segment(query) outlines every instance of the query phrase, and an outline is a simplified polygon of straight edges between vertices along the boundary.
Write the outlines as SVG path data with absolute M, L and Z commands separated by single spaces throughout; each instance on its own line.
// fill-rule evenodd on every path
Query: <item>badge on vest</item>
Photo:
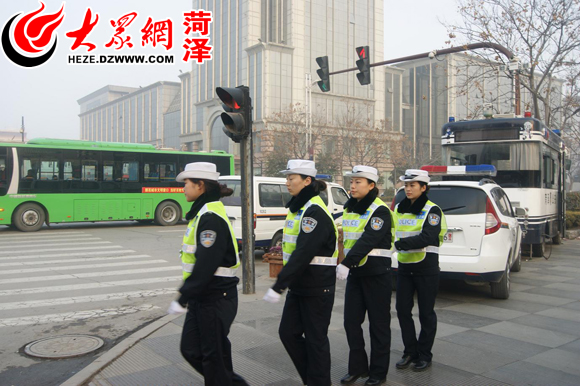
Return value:
M 310 217 L 304 217 L 302 221 L 302 230 L 306 233 L 310 233 L 314 230 L 317 225 L 317 220 L 314 219 Z
M 436 214 L 429 214 L 428 217 L 428 222 L 431 226 L 435 226 L 439 224 L 440 222 L 440 216 Z
M 185 237 L 188 237 L 190 234 L 190 232 L 192 228 L 190 228 L 188 227 L 185 233 Z
M 217 235 L 218 234 L 214 231 L 209 230 L 201 232 L 200 237 L 200 244 L 207 248 L 211 247 L 215 242 Z
M 371 228 L 376 231 L 380 230 L 382 227 L 384 223 L 384 220 L 378 217 L 374 217 L 372 218 L 371 219 Z

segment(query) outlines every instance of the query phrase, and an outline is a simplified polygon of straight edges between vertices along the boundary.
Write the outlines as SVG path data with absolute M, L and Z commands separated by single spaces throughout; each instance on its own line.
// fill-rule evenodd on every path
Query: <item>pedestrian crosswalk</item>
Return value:
M 155 305 L 160 296 L 172 297 L 181 282 L 181 266 L 178 260 L 169 261 L 143 253 L 149 251 L 139 248 L 129 249 L 97 236 L 88 231 L 61 230 L 33 234 L 9 232 L 0 235 L 0 334 L 3 327 L 11 327 L 73 322 L 81 320 L 155 311 L 160 312 L 160 307 Z

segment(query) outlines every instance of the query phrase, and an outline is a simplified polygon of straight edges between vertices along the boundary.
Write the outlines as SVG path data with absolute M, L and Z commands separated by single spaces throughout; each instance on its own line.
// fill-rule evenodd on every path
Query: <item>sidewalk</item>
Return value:
M 395 310 L 394 293 L 392 300 L 392 329 L 391 363 L 387 380 L 388 384 L 457 385 L 555 384 L 562 385 L 577 385 L 580 381 L 580 323 L 580 260 L 577 256 L 580 240 L 566 241 L 564 245 L 554 247 L 551 260 L 537 259 L 523 263 L 522 272 L 512 274 L 512 292 L 509 300 L 490 299 L 488 286 L 472 286 L 456 282 L 442 282 L 436 306 L 439 322 L 432 369 L 422 373 L 395 369 L 394 363 L 402 356 L 403 345 Z M 99 357 L 96 361 L 63 384 L 67 386 L 78 385 L 203 385 L 203 380 L 183 359 L 179 351 L 179 342 L 184 316 L 166 316 L 139 331 Z M 232 343 L 234 370 L 252 385 L 301 385 L 297 372 L 279 340 L 277 332 L 284 301 L 275 305 L 264 302 L 261 297 L 274 281 L 268 277 L 268 264 L 256 261 L 256 295 L 240 295 L 238 313 L 229 337 Z M 332 378 L 335 385 L 347 372 L 348 347 L 343 327 L 343 313 L 345 282 L 339 282 L 329 332 L 332 360 Z M 369 348 L 368 324 L 364 323 L 366 339 Z M 360 378 L 356 385 L 363 385 L 365 380 Z

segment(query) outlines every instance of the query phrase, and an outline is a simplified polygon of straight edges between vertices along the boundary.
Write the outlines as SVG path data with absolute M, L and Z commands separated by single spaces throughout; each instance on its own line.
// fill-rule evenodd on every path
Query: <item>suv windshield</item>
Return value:
M 482 213 L 486 213 L 486 201 L 487 195 L 483 190 L 469 187 L 453 186 L 431 186 L 428 195 L 429 199 L 436 204 L 443 210 L 445 214 L 450 214 L 454 215 Z M 404 188 L 396 193 L 395 204 L 401 202 L 405 197 Z
M 230 196 L 220 198 L 220 201 L 226 206 L 241 206 L 241 180 L 219 180 L 219 184 L 225 184 L 229 188 L 233 190 L 233 194 Z

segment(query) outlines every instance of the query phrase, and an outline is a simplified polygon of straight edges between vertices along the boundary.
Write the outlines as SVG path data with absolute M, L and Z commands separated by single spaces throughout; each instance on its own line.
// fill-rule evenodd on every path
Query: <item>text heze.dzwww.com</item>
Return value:
M 170 55 L 97 55 L 68 55 L 68 64 L 174 64 L 174 56 Z

